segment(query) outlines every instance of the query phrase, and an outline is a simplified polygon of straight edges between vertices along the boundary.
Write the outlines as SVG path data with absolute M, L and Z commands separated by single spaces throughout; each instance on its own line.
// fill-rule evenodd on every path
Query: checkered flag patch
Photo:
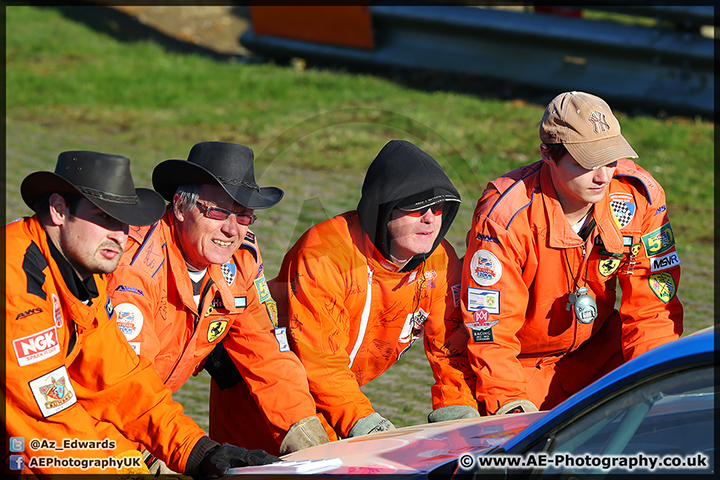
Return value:
M 236 276 L 237 268 L 235 264 L 229 263 L 221 265 L 221 270 L 226 281 L 228 285 L 232 285 L 234 281 Z
M 631 204 L 623 202 L 615 201 L 611 201 L 610 203 L 613 216 L 621 229 L 630 223 L 634 215 L 634 208 L 635 204 Z

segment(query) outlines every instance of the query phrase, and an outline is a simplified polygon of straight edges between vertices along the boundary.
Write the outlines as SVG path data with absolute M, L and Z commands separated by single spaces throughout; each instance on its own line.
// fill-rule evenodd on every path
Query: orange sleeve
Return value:
M 622 321 L 622 331 L 623 353 L 626 361 L 636 357 L 654 347 L 679 338 L 683 330 L 683 307 L 677 295 L 680 281 L 680 260 L 676 250 L 674 234 L 668 218 L 664 191 L 659 187 L 652 203 L 645 211 L 638 251 L 631 275 L 620 273 L 618 277 L 622 295 L 622 301 L 619 309 Z
M 158 288 L 152 284 L 152 279 L 146 272 L 129 265 L 120 265 L 113 273 L 108 276 L 108 295 L 115 307 L 117 325 L 135 352 L 155 362 L 161 346 L 156 330 L 162 324 L 161 319 L 164 315 L 160 310 L 160 304 L 154 297 Z M 163 373 L 158 370 L 158 375 L 162 377 Z
M 279 443 L 292 425 L 300 420 L 316 413 L 315 403 L 309 390 L 305 368 L 295 354 L 289 349 L 286 328 L 274 328 L 268 309 L 273 300 L 268 296 L 264 276 L 247 285 L 247 307 L 233 323 L 224 341 L 226 349 L 233 360 L 264 417 L 274 437 Z
M 485 197 L 479 201 L 471 230 L 467 237 L 468 246 L 464 259 L 462 273 L 461 300 L 464 322 L 469 334 L 468 347 L 470 362 L 477 377 L 476 396 L 482 413 L 483 406 L 488 414 L 492 414 L 501 406 L 511 400 L 520 399 L 529 399 L 527 392 L 527 379 L 518 357 L 521 347 L 517 334 L 524 322 L 529 298 L 529 292 L 522 278 L 522 264 L 526 249 L 519 245 L 510 233 L 485 217 L 477 214 Z M 473 257 L 477 260 L 481 257 L 499 262 L 502 269 L 497 281 L 491 285 L 478 285 L 471 272 L 474 262 Z M 487 294 L 502 296 L 502 308 L 485 318 L 475 318 L 478 309 L 468 304 L 468 297 Z M 482 238 L 495 238 L 496 242 L 481 241 Z
M 477 410 L 477 403 L 474 397 L 475 377 L 469 363 L 467 348 L 468 334 L 463 325 L 460 303 L 460 285 L 462 264 L 449 243 L 444 242 L 437 250 L 443 249 L 447 254 L 443 256 L 443 261 L 447 261 L 447 269 L 440 270 L 447 273 L 446 278 L 438 282 L 435 300 L 427 321 L 424 326 L 424 342 L 426 354 L 434 374 L 435 382 L 431 389 L 432 395 L 433 409 L 455 405 L 468 405 Z
M 348 277 L 357 273 L 328 257 L 305 248 L 295 255 L 287 254 L 278 277 L 274 282 L 273 288 L 285 308 L 291 336 L 291 345 L 306 368 L 309 385 L 319 410 L 338 434 L 344 439 L 358 420 L 374 412 L 371 402 L 361 391 L 357 380 L 350 368 L 350 358 L 348 352 L 350 343 L 349 332 L 351 319 L 356 315 L 346 310 L 344 286 L 353 283 L 353 279 Z M 362 282 L 367 285 L 367 267 L 363 263 Z
M 183 414 L 183 406 L 172 399 L 171 391 L 158 377 L 149 360 L 135 355 L 112 318 L 103 322 L 85 337 L 81 352 L 73 363 L 72 375 L 77 387 L 79 398 L 83 398 L 87 410 L 93 417 L 112 423 L 128 438 L 146 445 L 159 457 L 165 460 L 169 467 L 175 471 L 183 472 L 190 452 L 197 442 L 205 433 L 191 418 Z

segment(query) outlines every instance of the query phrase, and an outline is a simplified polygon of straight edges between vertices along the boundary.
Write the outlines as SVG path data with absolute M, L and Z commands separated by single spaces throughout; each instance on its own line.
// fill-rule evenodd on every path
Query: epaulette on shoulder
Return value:
M 631 160 L 624 159 L 618 162 L 618 166 L 613 177 L 634 185 L 641 193 L 645 195 L 649 203 L 652 204 L 654 199 L 662 191 L 662 187 L 654 178 L 651 174 Z
M 497 191 L 499 196 L 487 213 L 487 217 L 508 228 L 510 223 L 518 212 L 528 207 L 533 200 L 533 197 L 539 187 L 531 188 L 529 184 L 534 182 L 530 177 L 538 172 L 542 162 L 537 162 L 517 169 L 491 182 Z
M 252 253 L 256 261 L 258 261 L 258 249 L 256 236 L 249 228 L 242 242 L 240 247 L 248 250 Z

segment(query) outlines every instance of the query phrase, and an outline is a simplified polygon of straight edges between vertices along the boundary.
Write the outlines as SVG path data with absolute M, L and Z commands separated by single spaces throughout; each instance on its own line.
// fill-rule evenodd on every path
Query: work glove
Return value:
M 353 426 L 348 434 L 348 438 L 379 432 L 391 430 L 395 429 L 395 426 L 388 420 L 381 416 L 376 412 L 374 412 L 369 415 L 358 420 Z
M 226 474 L 230 468 L 233 468 L 268 464 L 280 461 L 279 458 L 262 450 L 248 450 L 244 448 L 229 444 L 215 445 L 207 451 L 201 461 L 196 471 L 192 473 L 193 477 L 212 478 L 222 476 Z
M 281 456 L 290 453 L 314 446 L 329 443 L 330 440 L 327 433 L 324 428 L 322 423 L 317 416 L 313 415 L 301 420 L 292 425 L 288 431 L 280 446 L 279 452 Z
M 498 409 L 495 413 L 495 415 L 500 415 L 517 413 L 532 412 L 537 412 L 538 408 L 530 401 L 525 399 L 516 399 L 518 400 L 513 400 L 506 403 Z
M 433 410 L 428 416 L 428 423 L 432 423 L 453 420 L 460 419 L 475 418 L 480 416 L 477 410 L 467 405 L 454 405 L 443 407 Z

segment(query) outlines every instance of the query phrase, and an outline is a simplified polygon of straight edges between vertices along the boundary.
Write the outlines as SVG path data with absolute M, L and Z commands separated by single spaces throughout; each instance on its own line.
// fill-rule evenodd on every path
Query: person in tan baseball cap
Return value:
M 461 297 L 464 324 L 470 335 L 468 346 L 470 362 L 477 377 L 475 394 L 482 414 L 502 414 L 550 409 L 620 364 L 656 346 L 678 338 L 683 331 L 683 308 L 676 294 L 680 276 L 680 263 L 661 185 L 632 159 L 639 157 L 622 134 L 618 120 L 604 100 L 592 94 L 574 91 L 559 94 L 547 106 L 539 126 L 541 160 L 508 173 L 490 182 L 477 203 L 467 241 L 462 274 Z M 618 290 L 623 292 L 619 308 L 615 308 Z

